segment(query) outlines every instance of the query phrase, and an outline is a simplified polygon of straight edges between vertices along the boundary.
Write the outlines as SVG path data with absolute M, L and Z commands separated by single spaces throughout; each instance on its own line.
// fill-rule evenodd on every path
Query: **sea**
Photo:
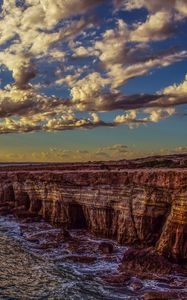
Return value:
M 175 291 L 187 291 L 186 282 L 186 278 L 173 276 L 169 281 L 141 279 L 135 276 L 121 283 L 111 283 L 110 279 L 117 274 L 124 253 L 128 247 L 120 246 L 117 242 L 104 239 L 97 238 L 84 230 L 71 230 L 70 233 L 72 238 L 71 242 L 54 243 L 55 239 L 59 236 L 61 229 L 55 228 L 49 224 L 43 221 L 37 222 L 30 222 L 16 219 L 14 216 L 0 216 L 0 300 L 6 299 L 7 300 L 51 299 L 78 300 L 114 300 L 127 299 L 136 300 L 143 299 L 142 295 L 150 291 L 166 291 L 170 290 Z M 115 251 L 111 254 L 106 254 L 98 252 L 98 246 L 104 242 L 112 243 Z M 75 259 L 83 256 L 83 260 Z

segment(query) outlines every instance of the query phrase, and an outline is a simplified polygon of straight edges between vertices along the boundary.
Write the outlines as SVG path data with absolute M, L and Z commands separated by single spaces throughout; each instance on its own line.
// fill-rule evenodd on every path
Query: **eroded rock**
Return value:
M 101 252 L 105 254 L 112 254 L 114 250 L 114 247 L 112 243 L 108 242 L 103 242 L 101 243 L 100 243 L 99 247 L 98 247 Z
M 131 248 L 126 251 L 123 258 L 122 263 L 119 269 L 122 273 L 123 272 L 127 271 L 132 273 L 141 275 L 144 277 L 149 277 L 149 273 L 152 276 L 153 273 L 159 274 L 160 276 L 169 274 L 176 270 L 177 270 L 178 266 L 171 263 L 165 258 L 157 253 L 154 248 L 148 248 L 143 249 L 137 248 Z
M 36 169 L 24 171 L 20 167 L 8 170 L 4 167 L 0 172 L 0 208 L 3 214 L 14 212 L 18 217 L 25 218 L 28 222 L 42 218 L 56 226 L 66 228 L 85 228 L 98 236 L 115 239 L 121 244 L 134 245 L 145 247 L 153 246 L 158 253 L 173 261 L 184 262 L 187 258 L 187 169 L 146 168 L 146 159 L 142 163 L 139 161 L 131 163 L 140 167 L 128 169 L 129 164 L 120 162 L 110 163 L 106 169 L 107 163 L 101 168 L 100 164 L 94 165 L 66 165 L 45 170 Z M 110 252 L 109 248 L 102 251 Z M 5 203 L 12 203 L 7 207 Z

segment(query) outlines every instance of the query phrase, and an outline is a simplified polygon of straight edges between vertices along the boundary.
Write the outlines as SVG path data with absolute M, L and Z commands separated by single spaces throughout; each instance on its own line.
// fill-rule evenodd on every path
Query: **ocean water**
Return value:
M 126 248 L 118 245 L 116 242 L 112 242 L 115 249 L 114 254 L 105 255 L 97 251 L 98 247 L 102 240 L 96 238 L 85 231 L 77 230 L 72 230 L 71 234 L 73 238 L 72 242 L 54 243 L 55 237 L 59 235 L 60 230 L 44 222 L 39 222 L 27 223 L 23 221 L 19 221 L 10 215 L 6 217 L 0 217 L 0 300 L 36 299 L 93 300 L 102 299 L 111 300 L 130 299 L 134 300 L 143 299 L 141 295 L 146 291 L 154 290 L 167 291 L 170 289 L 175 290 L 187 291 L 185 284 L 185 278 L 173 278 L 172 282 L 177 281 L 176 285 L 172 287 L 158 280 L 149 280 L 139 281 L 140 285 L 138 289 L 133 287 L 133 281 L 138 278 L 133 278 L 122 284 L 114 285 L 106 282 L 105 278 L 117 272 L 120 263 L 124 252 Z M 93 261 L 87 262 L 75 262 L 67 258 L 73 256 L 83 255 L 93 257 Z

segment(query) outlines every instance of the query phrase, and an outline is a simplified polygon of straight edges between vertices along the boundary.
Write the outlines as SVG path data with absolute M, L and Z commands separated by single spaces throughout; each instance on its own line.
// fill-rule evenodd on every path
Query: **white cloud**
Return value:
M 160 121 L 161 120 L 165 119 L 175 114 L 175 108 L 148 108 L 144 110 L 144 112 L 150 114 L 150 115 L 146 120 L 156 123 Z
M 113 1 L 118 5 L 129 11 L 143 7 L 147 8 L 147 19 L 143 22 L 129 24 L 119 18 L 113 26 L 108 19 L 103 33 L 97 25 L 106 20 L 97 20 L 90 13 L 95 6 L 101 3 L 108 5 L 105 0 L 26 0 L 23 5 L 18 5 L 18 1 L 10 0 L 3 1 L 0 23 L 0 43 L 1 47 L 0 56 L 1 71 L 7 68 L 12 74 L 15 83 L 6 86 L 0 90 L 0 132 L 24 132 L 38 130 L 63 130 L 81 128 L 91 128 L 99 126 L 116 126 L 123 124 L 133 127 L 150 122 L 157 122 L 174 114 L 175 106 L 186 103 L 187 80 L 180 84 L 167 87 L 159 94 L 154 95 L 142 94 L 128 96 L 121 92 L 121 87 L 125 85 L 130 79 L 148 74 L 149 72 L 158 68 L 162 68 L 183 60 L 187 57 L 187 51 L 163 50 L 162 53 L 150 48 L 152 42 L 160 42 L 174 34 L 175 25 L 187 16 L 187 4 L 185 0 L 147 1 L 143 0 Z M 62 90 L 62 95 L 66 88 L 66 99 L 58 97 L 44 95 L 40 90 L 48 85 Z M 103 121 L 99 112 L 107 112 L 121 109 L 121 113 L 108 122 Z M 148 117 L 138 117 L 140 112 L 148 115 Z M 55 66 L 54 71 L 50 69 L 51 65 Z M 50 74 L 45 74 L 47 68 Z
M 170 95 L 178 95 L 180 96 L 187 95 L 187 76 L 186 74 L 184 81 L 180 84 L 176 85 L 178 84 L 176 84 L 166 87 L 163 91 L 163 93 L 167 95 L 167 94 Z
M 159 0 L 134 0 L 116 0 L 116 2 L 115 4 L 119 6 L 124 7 L 125 10 L 128 10 L 139 9 L 143 7 L 147 8 L 149 12 L 154 13 L 160 11 L 167 11 L 173 13 L 178 13 L 182 15 L 183 17 L 187 15 L 187 5 L 186 0 L 163 0 L 165 1 Z
M 170 13 L 166 11 L 159 11 L 154 14 L 147 17 L 149 18 L 144 23 L 138 24 L 136 28 L 131 34 L 131 40 L 134 41 L 142 42 L 159 41 L 168 38 L 174 32 L 174 28 L 172 20 L 172 17 Z
M 110 69 L 108 73 L 108 74 L 111 79 L 113 87 L 116 88 L 122 85 L 128 81 L 129 79 L 147 74 L 147 73 L 153 69 L 166 67 L 178 61 L 183 60 L 186 56 L 187 58 L 187 51 L 182 51 L 172 54 L 173 53 L 169 54 L 168 53 L 155 57 L 151 58 L 147 58 L 144 62 L 139 63 L 135 63 L 125 67 L 124 66 L 123 64 L 114 64 Z
M 71 91 L 72 99 L 76 106 L 79 110 L 86 110 L 88 106 L 90 110 L 94 110 L 96 106 L 100 106 L 102 101 L 102 97 L 100 97 L 102 91 L 108 83 L 108 79 L 101 77 L 100 73 L 94 72 L 95 73 L 91 73 L 87 76 L 77 81 Z

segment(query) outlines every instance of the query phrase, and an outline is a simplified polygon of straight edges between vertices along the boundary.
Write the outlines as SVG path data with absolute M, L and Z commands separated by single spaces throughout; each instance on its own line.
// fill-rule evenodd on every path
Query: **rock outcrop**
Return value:
M 26 217 L 30 216 L 41 217 L 57 226 L 62 226 L 65 228 L 86 228 L 98 236 L 115 239 L 123 244 L 146 247 L 152 246 L 160 254 L 174 261 L 180 262 L 187 260 L 187 169 L 183 168 L 139 168 L 135 169 L 125 168 L 113 168 L 109 168 L 76 170 L 75 167 L 62 170 L 39 170 L 22 171 L 20 167 L 13 170 L 9 170 L 4 167 L 0 172 L 0 213 L 6 213 L 13 212 L 18 215 L 21 213 Z

